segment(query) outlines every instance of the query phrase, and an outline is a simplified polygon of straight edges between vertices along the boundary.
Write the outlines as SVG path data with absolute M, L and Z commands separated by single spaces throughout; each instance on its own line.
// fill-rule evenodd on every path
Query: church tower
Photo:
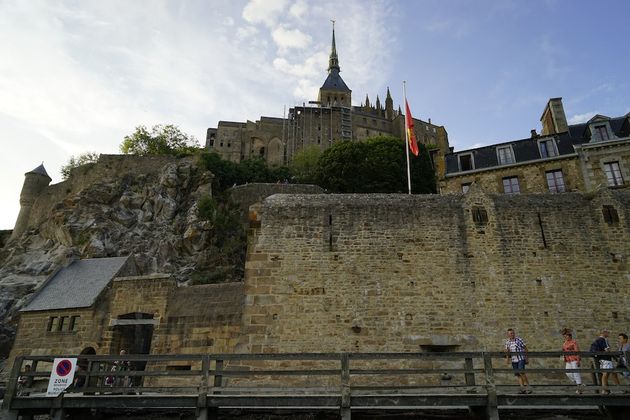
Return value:
M 336 23 L 333 20 L 332 41 L 331 51 L 329 59 L 328 75 L 324 83 L 321 87 L 319 91 L 318 101 L 320 102 L 320 106 L 336 106 L 351 107 L 351 91 L 340 76 L 340 67 L 336 49 L 334 23 Z

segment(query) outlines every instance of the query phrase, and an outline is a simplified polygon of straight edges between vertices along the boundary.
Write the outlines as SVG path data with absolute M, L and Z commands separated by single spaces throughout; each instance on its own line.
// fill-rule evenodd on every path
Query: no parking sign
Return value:
M 74 377 L 77 360 L 76 358 L 55 358 L 54 360 L 46 396 L 57 396 L 72 384 Z

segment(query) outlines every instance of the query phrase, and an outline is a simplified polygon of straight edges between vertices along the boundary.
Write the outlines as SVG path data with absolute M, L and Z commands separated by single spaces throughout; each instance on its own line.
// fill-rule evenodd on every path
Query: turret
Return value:
M 10 240 L 16 239 L 22 235 L 27 228 L 32 207 L 35 201 L 43 190 L 48 186 L 51 180 L 42 163 L 41 165 L 29 172 L 25 173 L 25 178 L 20 197 L 20 211 L 14 228 Z
M 387 89 L 387 94 L 385 102 L 385 117 L 389 120 L 393 120 L 394 118 L 393 100 L 390 93 L 389 86 Z

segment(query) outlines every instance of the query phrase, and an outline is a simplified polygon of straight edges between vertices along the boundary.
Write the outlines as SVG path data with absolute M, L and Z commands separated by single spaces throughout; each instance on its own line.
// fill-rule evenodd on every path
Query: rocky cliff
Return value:
M 179 282 L 186 282 L 193 271 L 199 276 L 209 265 L 208 245 L 211 241 L 212 229 L 211 222 L 200 219 L 197 213 L 197 202 L 200 197 L 211 194 L 212 174 L 199 165 L 194 157 L 180 158 L 157 156 L 150 157 L 102 155 L 97 163 L 76 168 L 68 180 L 46 187 L 34 202 L 24 234 L 8 242 L 0 252 L 0 359 L 9 344 L 16 311 L 54 269 L 75 258 L 122 256 L 133 254 L 141 272 L 145 274 L 160 272 L 172 273 Z

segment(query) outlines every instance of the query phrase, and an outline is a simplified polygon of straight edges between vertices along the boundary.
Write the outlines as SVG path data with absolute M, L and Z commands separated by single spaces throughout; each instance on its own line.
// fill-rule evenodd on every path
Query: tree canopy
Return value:
M 318 145 L 310 145 L 312 146 L 307 146 L 298 151 L 293 157 L 290 166 L 291 171 L 296 181 L 300 183 L 316 183 L 317 181 L 316 175 L 317 173 L 318 160 L 322 153 Z
M 123 141 L 120 146 L 121 152 L 125 154 L 150 155 L 183 155 L 193 153 L 200 147 L 196 138 L 183 132 L 176 125 L 154 125 L 150 131 L 143 125 L 138 126 L 132 135 L 125 136 Z
M 407 192 L 407 175 L 405 149 L 405 142 L 396 137 L 375 137 L 363 142 L 355 142 L 345 141 L 337 143 L 322 153 L 317 166 L 317 178 L 319 185 L 332 192 L 341 193 L 402 193 Z M 425 146 L 419 143 L 420 153 L 417 157 L 410 154 L 410 166 L 412 189 L 412 193 L 436 193 L 436 187 L 435 176 L 428 152 Z
M 73 169 L 83 165 L 97 162 L 100 155 L 95 152 L 85 152 L 75 157 L 75 156 L 70 157 L 68 163 L 62 167 L 60 171 L 63 179 L 68 179 L 72 170 Z

